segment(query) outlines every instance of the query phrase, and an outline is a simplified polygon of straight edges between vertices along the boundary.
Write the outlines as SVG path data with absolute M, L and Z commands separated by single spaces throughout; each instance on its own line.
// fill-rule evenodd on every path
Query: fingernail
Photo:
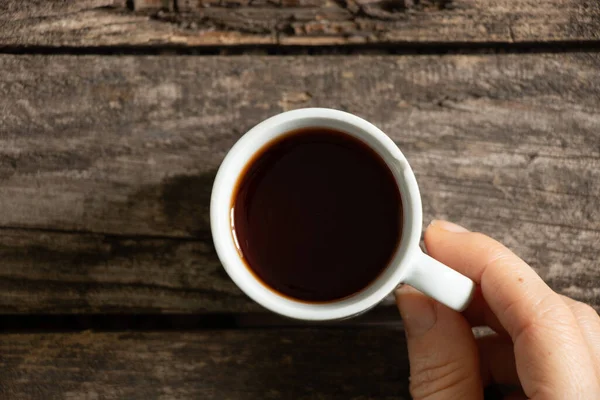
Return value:
M 433 220 L 430 224 L 429 226 L 438 228 L 447 231 L 457 233 L 462 233 L 469 232 L 467 229 L 461 226 L 451 222 L 443 220 Z
M 422 336 L 427 332 L 435 325 L 437 318 L 434 301 L 416 290 L 406 285 L 402 285 L 396 292 L 397 305 L 403 320 L 405 331 L 408 336 Z

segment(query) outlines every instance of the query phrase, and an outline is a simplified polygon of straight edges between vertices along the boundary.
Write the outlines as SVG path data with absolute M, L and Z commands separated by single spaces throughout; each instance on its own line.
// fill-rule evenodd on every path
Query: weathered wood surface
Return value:
M 0 343 L 0 397 L 8 399 L 48 400 L 79 399 L 326 399 L 408 399 L 408 365 L 403 331 L 374 329 L 332 330 L 296 330 L 211 331 L 190 333 L 107 333 L 3 334 Z
M 50 2 L 41 0 L 4 0 L 0 6 L 0 46 L 88 46 L 141 45 L 145 46 L 166 45 L 191 46 L 267 44 L 272 45 L 327 45 L 377 43 L 395 44 L 412 43 L 594 41 L 600 39 L 600 4 L 595 0 L 504 0 L 491 2 L 486 0 L 355 0 L 341 1 L 319 0 L 177 0 L 136 0 L 129 2 L 122 0 L 71 0 Z
M 87 313 L 91 312 L 112 313 L 140 312 L 144 313 L 169 312 L 234 312 L 261 311 L 260 307 L 249 301 L 227 277 L 216 256 L 209 240 L 183 240 L 146 238 L 142 237 L 134 238 L 89 234 L 52 233 L 17 230 L 0 230 L 0 254 L 2 265 L 0 276 L 0 311 L 6 313 Z
M 574 53 L 549 55 L 412 56 L 360 57 L 204 57 L 0 56 L 0 258 L 0 312 L 17 313 L 44 312 L 206 312 L 255 311 L 259 308 L 241 295 L 220 268 L 211 245 L 208 222 L 209 197 L 214 173 L 229 147 L 252 125 L 283 110 L 309 106 L 326 106 L 355 112 L 379 126 L 399 144 L 414 168 L 422 190 L 425 223 L 435 217 L 448 218 L 498 238 L 526 259 L 556 290 L 600 307 L 598 252 L 600 238 L 600 53 Z

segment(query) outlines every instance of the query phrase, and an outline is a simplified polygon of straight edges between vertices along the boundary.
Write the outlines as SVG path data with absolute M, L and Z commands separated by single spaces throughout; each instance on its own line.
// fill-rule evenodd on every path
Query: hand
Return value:
M 597 312 L 589 306 L 556 293 L 522 260 L 501 244 L 482 234 L 469 232 L 460 226 L 443 221 L 434 221 L 428 228 L 425 235 L 425 244 L 429 254 L 441 262 L 471 278 L 479 285 L 472 304 L 462 315 L 404 285 L 396 292 L 397 303 L 405 325 L 411 373 L 410 390 L 414 400 L 483 399 L 483 389 L 491 383 L 512 386 L 516 389 L 506 399 L 562 400 L 569 399 L 600 399 L 600 319 Z M 475 339 L 471 329 L 475 326 L 490 326 L 496 334 Z

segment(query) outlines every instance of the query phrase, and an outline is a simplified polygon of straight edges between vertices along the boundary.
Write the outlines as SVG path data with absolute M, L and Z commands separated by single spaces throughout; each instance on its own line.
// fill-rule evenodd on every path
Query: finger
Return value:
M 586 304 L 561 295 L 562 300 L 567 304 L 575 316 L 575 317 L 589 348 L 595 362 L 596 372 L 598 379 L 600 379 L 600 317 L 594 308 Z
M 407 340 L 411 375 L 410 386 L 411 395 L 416 400 L 469 399 L 483 399 L 483 389 L 479 371 L 477 348 L 471 329 L 466 320 L 458 313 L 425 296 L 405 284 L 396 294 L 397 304 L 403 319 Z
M 480 286 L 478 286 L 468 307 L 462 313 L 472 327 L 487 326 L 489 327 L 497 333 L 508 336 L 508 334 L 502 325 L 498 320 L 483 297 Z
M 513 350 L 513 345 L 511 341 L 505 337 L 496 334 L 481 337 L 477 339 L 477 344 L 479 352 L 480 364 L 480 373 L 484 387 L 493 384 L 516 386 L 520 386 L 520 383 L 516 368 L 515 358 Z
M 508 334 L 493 312 L 491 310 L 484 298 L 480 286 L 477 286 L 473 295 L 471 302 L 468 306 L 462 313 L 472 327 L 487 326 L 489 327 L 497 333 L 509 335 Z M 460 232 L 468 232 L 467 230 L 458 226 Z M 425 245 L 427 245 L 426 241 Z M 428 249 L 428 253 L 430 253 Z
M 594 372 L 593 363 L 582 335 L 572 312 L 555 292 L 551 290 L 527 264 L 498 242 L 482 234 L 468 232 L 461 227 L 442 221 L 436 221 L 426 230 L 425 241 L 429 254 L 443 263 L 466 275 L 481 285 L 483 296 L 492 311 L 512 338 L 515 348 L 517 367 L 525 393 L 530 397 L 567 398 L 576 394 L 596 393 L 600 389 Z

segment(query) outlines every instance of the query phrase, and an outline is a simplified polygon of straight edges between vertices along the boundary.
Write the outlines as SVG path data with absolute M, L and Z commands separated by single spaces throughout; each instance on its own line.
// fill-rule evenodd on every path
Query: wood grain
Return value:
M 49 2 L 37 0 L 7 0 L 0 5 L 0 46 L 73 46 L 77 47 L 173 45 L 177 46 L 292 45 L 313 46 L 351 44 L 461 43 L 468 42 L 493 43 L 530 42 L 597 41 L 600 37 L 600 3 L 594 0 L 506 0 L 490 2 L 486 0 L 354 0 L 340 1 L 318 0 L 172 0 L 97 0 Z
M 408 399 L 408 365 L 403 331 L 370 329 L 338 330 L 295 330 L 212 331 L 191 333 L 170 332 L 158 333 L 95 333 L 89 332 L 66 334 L 3 334 L 0 343 L 0 396 L 9 399 L 51 400 L 76 399 L 279 399 Z
M 506 243 L 533 266 L 556 290 L 600 307 L 599 270 L 596 255 L 600 240 L 600 86 L 598 53 L 571 53 L 567 54 L 442 56 L 324 57 L 224 57 L 0 56 L 0 207 L 0 248 L 3 264 L 0 274 L 0 312 L 219 312 L 258 311 L 258 307 L 241 295 L 220 269 L 210 241 L 208 221 L 209 196 L 214 174 L 227 150 L 248 128 L 269 116 L 288 109 L 310 106 L 328 106 L 359 114 L 379 126 L 396 141 L 413 166 L 422 190 L 425 223 L 434 218 L 447 218 L 489 234 Z
M 162 239 L 140 237 L 135 238 L 90 234 L 49 233 L 32 231 L 2 230 L 0 236 L 0 253 L 2 257 L 2 271 L 0 275 L 0 310 L 4 313 L 43 313 L 47 314 L 74 313 L 169 313 L 236 312 L 261 311 L 260 307 L 246 298 L 226 275 L 215 254 L 210 241 Z

